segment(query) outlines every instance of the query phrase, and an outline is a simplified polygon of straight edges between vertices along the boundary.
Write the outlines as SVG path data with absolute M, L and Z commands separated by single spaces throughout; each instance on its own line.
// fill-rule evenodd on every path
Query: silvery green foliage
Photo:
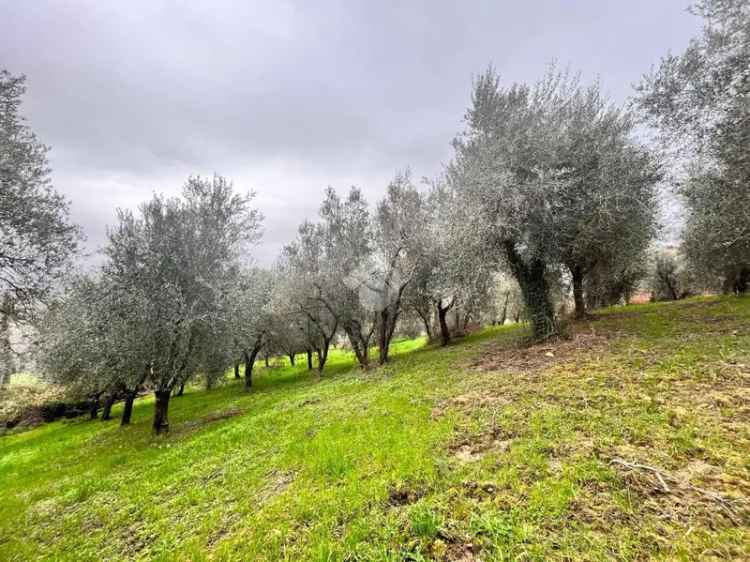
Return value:
M 649 122 L 658 128 L 667 146 L 674 149 L 690 163 L 677 174 L 682 177 L 677 189 L 684 197 L 688 212 L 684 238 L 684 253 L 694 266 L 708 276 L 719 277 L 727 291 L 744 292 L 750 282 L 750 155 L 750 66 L 750 3 L 746 0 L 704 0 L 693 5 L 691 10 L 705 21 L 702 36 L 693 39 L 683 54 L 665 56 L 656 70 L 645 77 L 638 89 L 637 101 Z
M 97 397 L 105 393 L 111 396 L 134 396 L 149 375 L 150 367 L 148 359 L 150 334 L 147 319 L 147 302 L 139 290 L 124 291 L 111 282 L 105 274 L 94 276 L 79 275 L 71 278 L 65 288 L 43 313 L 34 349 L 36 361 L 44 377 L 54 383 L 66 386 L 75 395 Z
M 683 235 L 683 252 L 695 270 L 701 272 L 702 284 L 709 289 L 721 288 L 724 292 L 741 294 L 747 291 L 750 285 L 750 192 L 748 188 L 750 177 L 743 182 L 729 174 L 714 170 L 708 170 L 701 173 L 696 172 L 686 180 L 682 191 L 690 211 Z
M 591 309 L 621 304 L 627 304 L 632 296 L 636 293 L 649 272 L 648 263 L 648 253 L 641 255 L 636 255 L 622 261 L 612 262 L 602 260 L 594 265 L 588 272 L 584 280 L 584 291 L 586 308 Z
M 398 173 L 389 185 L 385 196 L 378 205 L 373 223 L 372 253 L 364 281 L 361 285 L 360 297 L 364 307 L 377 313 L 377 343 L 379 350 L 379 362 L 383 365 L 388 359 L 389 345 L 395 331 L 399 317 L 402 312 L 402 302 L 406 290 L 412 284 L 421 268 L 426 255 L 426 245 L 428 214 L 426 199 L 413 185 L 409 173 Z
M 341 199 L 333 189 L 329 188 L 320 209 L 320 221 L 316 223 L 306 222 L 300 226 L 296 240 L 285 248 L 280 266 L 286 279 L 286 300 L 292 303 L 298 316 L 299 330 L 309 338 L 308 346 L 316 351 L 320 371 L 324 366 L 329 347 L 339 327 L 344 330 L 361 365 L 367 367 L 369 342 L 374 326 L 374 315 L 360 302 L 360 290 L 364 281 L 359 274 L 366 267 L 370 253 L 370 218 L 366 203 L 359 189 L 352 188 L 346 199 Z
M 436 317 L 443 344 L 447 344 L 450 338 L 450 330 L 448 323 L 452 324 L 452 332 L 462 333 L 471 319 L 478 320 L 481 312 L 488 304 L 492 282 L 493 264 L 491 260 L 479 259 L 472 250 L 472 245 L 464 240 L 465 228 L 461 221 L 465 218 L 458 210 L 462 204 L 460 194 L 448 183 L 441 180 L 434 181 L 425 201 L 425 221 L 422 246 L 422 256 L 413 281 L 404 297 L 404 303 L 420 317 L 427 333 L 431 338 L 433 329 L 432 318 Z M 448 311 L 453 311 L 452 320 L 448 322 L 446 315 Z
M 0 73 L 0 315 L 18 320 L 29 320 L 39 302 L 49 296 L 53 284 L 65 270 L 76 247 L 80 235 L 78 229 L 69 223 L 68 202 L 52 188 L 47 157 L 48 147 L 42 144 L 19 113 L 25 86 L 24 76 L 14 77 L 3 69 Z
M 327 267 L 326 250 L 330 249 L 327 245 L 322 227 L 306 221 L 299 228 L 296 240 L 285 247 L 277 265 L 280 277 L 280 282 L 276 301 L 295 317 L 299 327 L 307 337 L 308 345 L 317 355 L 319 373 L 324 368 L 330 346 L 339 328 L 339 316 L 336 306 L 335 298 L 329 293 L 333 288 L 330 282 L 330 271 Z
M 88 276 L 76 276 L 71 279 L 59 298 L 50 303 L 41 322 L 35 348 L 36 363 L 45 378 L 51 382 L 67 386 L 79 394 L 100 394 L 108 385 L 106 366 L 106 352 L 108 340 L 105 330 L 108 317 L 102 313 L 105 307 L 103 302 L 104 294 L 101 282 Z
M 221 332 L 224 343 L 231 343 L 233 347 L 232 353 L 225 358 L 225 366 L 229 365 L 231 359 L 241 357 L 245 363 L 245 374 L 246 386 L 252 386 L 252 367 L 259 352 L 268 344 L 273 324 L 272 300 L 275 283 L 275 275 L 270 271 L 258 268 L 251 268 L 238 273 L 232 282 L 225 301 L 226 313 L 226 330 Z M 221 342 L 217 340 L 217 346 L 222 346 Z
M 299 321 L 300 319 L 291 314 L 284 312 L 283 307 L 275 306 L 275 297 L 278 293 L 275 289 L 272 294 L 271 305 L 271 314 L 269 320 L 269 328 L 266 338 L 266 346 L 272 355 L 285 355 L 289 357 L 290 361 L 294 361 L 297 355 L 305 352 L 309 349 L 308 344 L 308 339 L 304 331 L 304 326 L 300 326 Z
M 578 78 L 552 70 L 534 86 L 521 85 L 502 88 L 492 68 L 476 79 L 471 105 L 466 116 L 467 130 L 454 141 L 456 155 L 446 174 L 449 182 L 467 204 L 458 208 L 465 241 L 480 255 L 501 263 L 518 280 L 537 339 L 557 332 L 556 314 L 550 294 L 552 279 L 560 275 L 561 266 L 587 268 L 601 260 L 615 261 L 643 251 L 653 232 L 655 185 L 659 179 L 658 166 L 651 154 L 630 140 L 631 120 L 627 114 L 606 104 L 596 84 L 583 88 Z
M 367 204 L 360 190 L 352 187 L 346 199 L 341 199 L 332 189 L 328 189 L 320 209 L 321 223 L 326 242 L 326 255 L 327 281 L 323 282 L 329 286 L 326 292 L 338 317 L 342 329 L 346 335 L 361 367 L 367 368 L 369 364 L 369 352 L 370 342 L 377 323 L 377 314 L 364 304 L 361 297 L 367 280 L 361 276 L 361 272 L 371 263 L 372 251 L 372 226 Z
M 199 363 L 196 359 L 201 337 L 214 332 L 217 322 L 225 321 L 220 312 L 226 309 L 227 287 L 242 258 L 243 246 L 256 241 L 260 234 L 261 215 L 250 205 L 253 195 L 239 195 L 234 193 L 231 183 L 218 175 L 210 179 L 192 177 L 186 182 L 181 198 L 167 198 L 157 195 L 141 206 L 137 215 L 122 210 L 119 214 L 119 224 L 110 232 L 109 243 L 105 249 L 108 260 L 106 267 L 108 279 L 123 291 L 140 290 L 147 301 L 147 318 L 150 350 L 147 359 L 151 368 L 149 377 L 157 395 L 167 399 L 171 390 L 192 375 Z

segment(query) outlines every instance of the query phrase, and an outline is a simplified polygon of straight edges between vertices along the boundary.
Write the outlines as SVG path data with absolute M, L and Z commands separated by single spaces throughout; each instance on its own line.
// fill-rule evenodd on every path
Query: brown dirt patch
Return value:
M 471 463 L 479 460 L 487 454 L 491 452 L 503 452 L 508 450 L 513 442 L 512 436 L 503 432 L 498 427 L 477 435 L 466 435 L 455 440 L 449 447 L 450 454 L 459 461 L 463 463 Z
M 414 503 L 426 495 L 427 491 L 424 487 L 418 486 L 409 486 L 401 484 L 391 487 L 388 493 L 388 501 L 389 505 L 396 507 L 413 504 Z
M 487 345 L 474 360 L 466 366 L 470 369 L 484 371 L 500 371 L 514 373 L 527 373 L 537 371 L 558 363 L 583 356 L 588 356 L 592 353 L 605 347 L 611 335 L 598 334 L 594 331 L 587 333 L 579 333 L 568 340 L 562 339 L 525 347 L 497 349 Z
M 468 393 L 445 400 L 439 402 L 432 410 L 432 418 L 435 419 L 444 415 L 449 408 L 453 408 L 464 411 L 471 411 L 478 408 L 485 407 L 499 408 L 509 404 L 511 400 L 490 391 L 473 391 Z

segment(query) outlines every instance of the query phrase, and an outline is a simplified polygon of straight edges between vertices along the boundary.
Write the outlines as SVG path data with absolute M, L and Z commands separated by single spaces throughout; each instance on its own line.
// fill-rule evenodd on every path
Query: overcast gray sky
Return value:
M 450 139 L 461 129 L 472 77 L 492 63 L 506 82 L 537 80 L 552 59 L 581 72 L 587 81 L 599 77 L 606 92 L 620 102 L 631 94 L 633 83 L 668 51 L 680 52 L 698 31 L 700 22 L 685 11 L 688 0 L 362 1 L 134 1 L 84 1 L 0 0 L 0 68 L 28 76 L 25 114 L 42 140 L 52 146 L 53 184 L 71 200 L 73 218 L 84 227 L 90 250 L 100 246 L 117 207 L 134 207 L 154 191 L 177 193 L 187 175 L 219 173 L 233 179 L 237 188 L 258 192 L 257 204 L 266 216 L 264 242 L 256 255 L 269 264 L 303 219 L 314 217 L 326 185 L 342 190 L 358 184 L 374 204 L 395 171 L 409 166 L 415 177 L 434 176 L 450 157 Z

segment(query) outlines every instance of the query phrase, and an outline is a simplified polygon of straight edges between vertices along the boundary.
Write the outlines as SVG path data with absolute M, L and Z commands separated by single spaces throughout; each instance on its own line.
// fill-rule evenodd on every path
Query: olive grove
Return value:
M 153 431 L 169 430 L 169 403 L 192 380 L 204 380 L 208 388 L 244 367 L 244 390 L 252 392 L 254 365 L 260 358 L 287 357 L 292 366 L 303 353 L 309 370 L 322 377 L 332 347 L 347 346 L 363 370 L 389 361 L 393 338 L 416 330 L 444 346 L 482 324 L 529 323 L 532 342 L 559 336 L 564 312 L 581 319 L 588 309 L 629 302 L 634 293 L 649 288 L 656 298 L 678 299 L 691 293 L 697 271 L 708 283 L 738 294 L 746 291 L 750 280 L 749 110 L 750 8 L 743 0 L 704 0 L 692 8 L 707 21 L 704 33 L 681 55 L 668 57 L 639 85 L 634 105 L 615 105 L 596 82 L 584 84 L 579 76 L 551 67 L 537 83 L 506 85 L 491 67 L 474 79 L 463 129 L 452 141 L 452 156 L 439 175 L 418 188 L 408 171 L 396 174 L 372 207 L 357 186 L 342 194 L 331 188 L 325 189 L 316 219 L 304 218 L 271 267 L 254 263 L 251 248 L 260 240 L 262 219 L 251 194 L 239 194 L 225 177 L 189 177 L 179 197 L 154 196 L 135 211 L 121 209 L 103 250 L 104 264 L 89 273 L 61 276 L 78 241 L 78 230 L 67 222 L 67 204 L 49 186 L 46 151 L 17 114 L 24 80 L 0 73 L 0 176 L 2 201 L 0 263 L 1 329 L 7 332 L 8 319 L 39 317 L 36 356 L 44 376 L 89 398 L 93 418 L 101 407 L 105 420 L 115 400 L 124 400 L 123 426 L 130 422 L 135 397 L 143 391 L 155 394 Z M 688 213 L 679 253 L 654 242 L 659 236 L 659 193 L 668 179 L 676 179 Z M 644 121 L 657 129 L 665 146 L 679 146 L 676 173 L 668 174 L 669 155 L 646 142 L 637 125 Z M 7 356 L 4 335 L 0 332 L 0 356 Z

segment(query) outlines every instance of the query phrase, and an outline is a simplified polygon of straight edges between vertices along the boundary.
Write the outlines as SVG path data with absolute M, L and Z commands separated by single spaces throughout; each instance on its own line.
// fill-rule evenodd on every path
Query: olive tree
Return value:
M 363 303 L 362 292 L 365 288 L 366 279 L 361 274 L 368 267 L 372 253 L 372 226 L 367 204 L 359 189 L 352 187 L 344 200 L 332 189 L 327 190 L 320 210 L 321 222 L 320 226 L 324 235 L 326 248 L 325 279 L 321 279 L 321 287 L 331 304 L 330 308 L 338 316 L 341 327 L 347 337 L 360 366 L 365 369 L 369 367 L 369 351 L 371 339 L 377 323 L 377 314 Z
M 677 155 L 676 180 L 678 191 L 683 196 L 688 212 L 683 241 L 683 252 L 696 269 L 721 278 L 725 290 L 740 293 L 747 290 L 750 279 L 750 157 L 747 148 L 750 143 L 750 80 L 747 75 L 750 64 L 750 4 L 745 0 L 702 0 L 692 4 L 691 11 L 704 20 L 703 35 L 693 39 L 682 54 L 665 56 L 658 67 L 644 78 L 638 89 L 637 102 L 648 123 L 656 127 L 664 143 Z
M 375 312 L 377 316 L 377 343 L 379 351 L 379 364 L 388 362 L 390 344 L 400 316 L 405 292 L 415 279 L 423 264 L 426 252 L 425 239 L 426 234 L 427 208 L 425 197 L 414 186 L 408 173 L 398 173 L 389 185 L 385 196 L 378 204 L 373 221 L 373 234 L 371 264 L 366 273 L 366 279 L 362 287 L 361 297 L 365 307 Z
M 111 233 L 107 249 L 109 276 L 121 287 L 142 290 L 148 302 L 146 322 L 150 325 L 149 377 L 156 399 L 153 427 L 156 433 L 168 430 L 168 406 L 172 390 L 182 384 L 194 372 L 195 358 L 201 336 L 210 328 L 226 290 L 226 280 L 231 269 L 236 268 L 246 244 L 257 241 L 261 215 L 250 206 L 253 194 L 241 195 L 234 193 L 231 183 L 218 175 L 211 179 L 192 177 L 186 182 L 181 198 L 167 198 L 157 195 L 140 207 L 138 215 L 124 211 L 119 212 L 120 225 Z
M 105 295 L 101 281 L 85 275 L 76 275 L 68 281 L 62 293 L 46 308 L 35 343 L 36 363 L 47 381 L 67 387 L 73 394 L 86 396 L 91 402 L 91 418 L 97 417 L 100 396 L 111 386 L 107 362 L 107 317 L 103 313 L 106 308 L 104 303 Z
M 259 353 L 267 344 L 272 328 L 272 312 L 271 307 L 274 284 L 274 277 L 272 272 L 257 268 L 241 272 L 234 282 L 227 303 L 231 337 L 237 350 L 241 355 L 245 363 L 244 384 L 246 390 L 250 390 L 252 386 L 253 367 Z
M 80 234 L 78 228 L 70 223 L 68 203 L 51 185 L 50 170 L 47 159 L 48 147 L 42 144 L 20 113 L 22 98 L 25 91 L 25 76 L 13 76 L 4 70 L 0 71 L 0 315 L 18 320 L 28 320 L 37 304 L 48 296 L 55 280 L 63 273 L 76 249 Z
M 22 99 L 25 92 L 25 76 L 12 76 L 7 70 L 0 70 L 0 386 L 8 383 L 17 364 L 18 354 L 12 343 L 11 333 L 19 322 L 24 323 L 31 321 L 65 271 L 77 249 L 80 232 L 70 221 L 68 203 L 52 186 L 47 156 L 49 148 L 40 141 L 21 114 Z
M 362 301 L 361 292 L 367 279 L 363 272 L 367 272 L 371 254 L 371 224 L 366 202 L 358 188 L 351 188 L 346 198 L 342 198 L 330 187 L 326 192 L 319 211 L 320 221 L 316 223 L 307 221 L 300 226 L 296 240 L 285 248 L 282 261 L 290 287 L 286 292 L 296 304 L 297 312 L 304 324 L 300 327 L 302 332 L 312 336 L 311 347 L 317 352 L 319 371 L 323 370 L 330 345 L 339 327 L 344 331 L 361 367 L 368 368 L 370 340 L 374 331 L 376 316 Z
M 421 256 L 413 281 L 405 292 L 404 303 L 421 318 L 428 336 L 432 339 L 433 319 L 440 334 L 441 345 L 447 345 L 452 337 L 448 313 L 453 311 L 453 333 L 462 333 L 471 319 L 479 320 L 483 310 L 488 304 L 494 264 L 491 260 L 479 259 L 471 250 L 471 246 L 464 240 L 465 226 L 462 221 L 465 217 L 455 211 L 462 206 L 461 194 L 447 182 L 440 178 L 433 182 L 425 200 L 424 222 L 421 231 Z
M 338 331 L 340 318 L 331 294 L 326 267 L 326 246 L 323 228 L 306 220 L 299 228 L 296 240 L 285 246 L 277 266 L 279 270 L 281 301 L 288 311 L 295 315 L 299 327 L 306 336 L 308 347 L 316 354 L 318 375 L 322 374 L 331 344 Z
M 658 164 L 650 153 L 631 140 L 631 118 L 608 105 L 601 95 L 597 84 L 583 88 L 578 78 L 552 70 L 534 86 L 519 84 L 504 89 L 492 68 L 475 80 L 471 106 L 466 114 L 467 130 L 454 140 L 455 156 L 446 176 L 466 203 L 458 209 L 465 215 L 459 219 L 478 258 L 494 259 L 513 275 L 520 286 L 535 340 L 557 334 L 559 327 L 551 291 L 553 281 L 567 265 L 574 277 L 579 311 L 583 308 L 582 294 L 583 274 L 600 260 L 616 261 L 633 250 L 642 251 L 653 233 L 655 186 L 659 178 Z

